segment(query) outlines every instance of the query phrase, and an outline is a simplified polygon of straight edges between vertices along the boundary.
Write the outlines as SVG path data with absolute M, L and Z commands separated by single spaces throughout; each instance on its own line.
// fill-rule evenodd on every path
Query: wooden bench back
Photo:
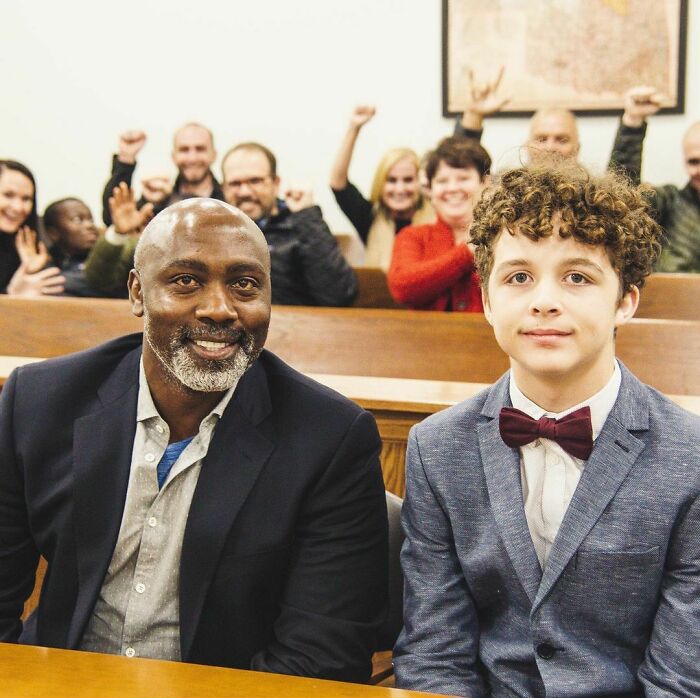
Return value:
M 640 303 L 635 317 L 642 318 L 671 319 L 679 320 L 700 321 L 700 274 L 674 274 L 659 273 L 650 275 L 641 291 Z
M 488 383 L 497 379 L 508 368 L 508 359 L 495 342 L 491 329 L 482 315 L 353 308 L 345 309 L 274 306 L 267 347 L 301 371 L 313 373 L 374 376 Z M 28 300 L 0 297 L 1 330 L 0 335 L 0 355 L 44 357 L 56 356 L 91 347 L 111 338 L 142 329 L 142 322 L 131 315 L 127 301 L 95 299 L 46 299 Z M 618 332 L 617 355 L 642 380 L 666 393 L 692 395 L 700 394 L 700 322 L 661 320 L 634 320 Z

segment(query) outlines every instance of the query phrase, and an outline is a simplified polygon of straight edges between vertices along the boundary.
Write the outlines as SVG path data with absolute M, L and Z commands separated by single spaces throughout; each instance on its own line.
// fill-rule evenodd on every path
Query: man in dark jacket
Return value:
M 164 176 L 154 176 L 142 180 L 143 194 L 139 204 L 139 209 L 148 202 L 153 205 L 155 214 L 175 202 L 187 197 L 206 197 L 224 200 L 221 188 L 210 169 L 216 158 L 212 132 L 199 123 L 187 123 L 174 133 L 172 159 L 179 172 L 174 182 Z M 113 196 L 114 189 L 123 182 L 130 187 L 136 164 L 136 158 L 146 142 L 146 134 L 142 131 L 130 130 L 120 134 L 117 154 L 113 156 L 112 174 L 103 191 L 103 219 L 106 226 L 113 224 L 108 200 Z
M 271 252 L 272 304 L 328 306 L 349 306 L 357 294 L 357 281 L 353 271 L 344 258 L 318 207 L 314 206 L 311 191 L 293 188 L 286 191 L 284 200 L 279 198 L 280 180 L 276 170 L 276 158 L 269 149 L 257 143 L 242 143 L 229 150 L 222 163 L 224 197 L 227 202 L 239 208 L 256 222 L 263 232 Z
M 665 232 L 664 248 L 656 268 L 659 272 L 689 272 L 700 273 L 700 121 L 690 126 L 684 135 L 682 143 L 684 164 L 689 179 L 683 189 L 671 184 L 653 186 L 652 202 L 657 220 Z M 662 104 L 662 97 L 653 87 L 639 86 L 630 89 L 625 96 L 625 108 L 616 136 L 610 160 L 610 167 L 622 169 L 636 183 L 640 182 L 643 145 L 647 127 L 646 118 L 658 112 Z
M 22 367 L 10 376 L 0 395 L 0 641 L 154 658 L 359 682 L 369 678 L 374 636 L 384 614 L 387 578 L 387 520 L 379 457 L 381 442 L 372 416 L 342 396 L 306 378 L 263 349 L 270 317 L 270 270 L 267 242 L 249 218 L 222 202 L 199 198 L 177 203 L 152 221 L 141 237 L 128 283 L 133 314 L 144 318 L 144 335 L 129 335 L 84 352 Z M 38 607 L 23 626 L 19 616 L 32 588 L 39 554 L 48 564 Z

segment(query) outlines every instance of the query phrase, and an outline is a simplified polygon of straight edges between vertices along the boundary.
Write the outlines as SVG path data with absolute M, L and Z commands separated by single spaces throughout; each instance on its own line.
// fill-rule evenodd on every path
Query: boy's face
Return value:
M 512 235 L 504 230 L 494 241 L 492 270 L 488 280 L 488 297 L 484 296 L 485 313 L 500 346 L 510 357 L 514 378 L 520 387 L 533 380 L 542 385 L 560 385 L 590 382 L 591 386 L 604 385 L 610 374 L 614 356 L 614 329 L 628 321 L 636 310 L 639 295 L 636 286 L 620 299 L 620 280 L 612 266 L 604 247 L 583 244 L 571 238 L 563 239 L 558 235 L 559 225 L 555 220 L 552 235 L 536 242 L 518 233 Z

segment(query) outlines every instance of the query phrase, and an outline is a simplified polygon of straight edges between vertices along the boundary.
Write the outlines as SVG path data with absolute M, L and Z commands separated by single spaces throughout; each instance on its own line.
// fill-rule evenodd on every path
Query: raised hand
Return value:
M 112 195 L 108 201 L 114 227 L 116 232 L 123 235 L 140 233 L 148 222 L 153 216 L 153 204 L 149 203 L 138 210 L 133 192 L 126 183 L 122 182 L 113 189 Z
M 8 295 L 31 297 L 39 297 L 43 295 L 56 295 L 61 294 L 64 290 L 65 278 L 57 267 L 50 267 L 34 273 L 28 273 L 22 264 L 19 266 L 11 279 L 7 287 L 7 291 Z
M 663 95 L 651 86 L 635 86 L 627 91 L 624 96 L 624 111 L 622 119 L 624 125 L 633 128 L 638 128 L 642 126 L 646 118 L 658 112 L 661 107 Z
M 32 274 L 43 269 L 51 259 L 45 244 L 38 240 L 37 233 L 27 226 L 23 226 L 18 231 L 15 238 L 15 246 L 21 261 L 21 265 L 26 273 Z
M 309 207 L 313 206 L 313 195 L 311 189 L 295 188 L 288 188 L 285 192 L 284 199 L 290 211 L 297 212 Z
M 374 106 L 366 105 L 358 105 L 353 110 L 350 121 L 351 125 L 358 129 L 360 128 L 373 118 L 376 112 L 376 108 Z
M 168 176 L 153 176 L 148 178 L 142 179 L 143 197 L 149 202 L 153 204 L 159 204 L 169 198 L 173 190 L 173 185 Z
M 122 162 L 128 164 L 134 164 L 138 154 L 143 147 L 146 141 L 146 136 L 145 132 L 137 130 L 129 130 L 120 134 L 118 146 L 118 159 Z
M 469 79 L 470 101 L 469 110 L 475 112 L 483 117 L 497 112 L 510 101 L 510 97 L 505 98 L 497 94 L 504 72 L 504 66 L 501 64 L 497 76 L 493 81 L 481 83 L 477 82 L 473 69 L 469 69 Z

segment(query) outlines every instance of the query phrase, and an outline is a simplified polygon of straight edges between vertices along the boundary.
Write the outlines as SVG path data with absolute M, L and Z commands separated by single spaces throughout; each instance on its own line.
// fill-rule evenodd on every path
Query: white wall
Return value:
M 283 180 L 311 183 L 331 225 L 336 231 L 351 229 L 326 188 L 329 169 L 353 103 L 376 103 L 379 113 L 361 135 L 351 172 L 352 179 L 367 192 L 378 157 L 390 146 L 408 145 L 423 153 L 454 126 L 441 116 L 441 3 L 437 0 L 199 0 L 195 3 L 172 0 L 76 0 L 20 2 L 0 0 L 0 86 L 0 157 L 11 157 L 25 162 L 37 175 L 40 208 L 57 198 L 74 194 L 85 199 L 99 218 L 101 193 L 119 132 L 129 127 L 145 129 L 149 139 L 140 157 L 137 177 L 173 169 L 169 155 L 173 130 L 186 121 L 198 120 L 212 127 L 220 154 L 241 139 L 263 141 L 277 154 Z M 696 0 L 690 0 L 685 115 L 654 117 L 646 142 L 644 177 L 651 182 L 685 183 L 679 139 L 688 124 L 700 118 L 700 50 L 693 39 L 700 36 L 700 14 Z M 606 165 L 617 121 L 609 117 L 580 118 L 583 162 L 599 170 Z M 527 119 L 488 120 L 484 140 L 497 166 L 510 162 L 526 135 Z

